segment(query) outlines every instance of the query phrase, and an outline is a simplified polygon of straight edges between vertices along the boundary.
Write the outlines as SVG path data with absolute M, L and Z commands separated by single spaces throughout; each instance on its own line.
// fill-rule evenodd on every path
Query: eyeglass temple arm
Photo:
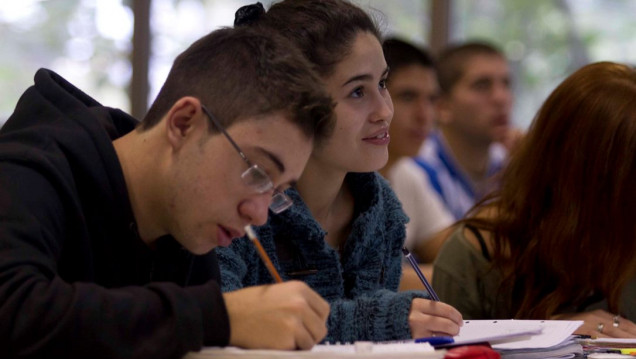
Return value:
M 210 119 L 215 126 L 219 129 L 228 140 L 242 158 L 247 164 L 251 166 L 252 164 L 240 148 L 235 142 L 229 135 L 225 129 L 221 124 L 204 105 L 200 104 L 202 109 Z

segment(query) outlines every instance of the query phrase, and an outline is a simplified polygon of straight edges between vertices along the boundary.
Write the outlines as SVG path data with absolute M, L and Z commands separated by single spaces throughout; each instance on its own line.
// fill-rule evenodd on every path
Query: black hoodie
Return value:
M 105 107 L 51 71 L 42 69 L 35 74 L 35 84 L 22 95 L 13 114 L 0 131 L 0 358 L 178 358 L 205 345 L 227 345 L 229 338 L 229 320 L 218 283 L 219 274 L 215 254 L 193 256 L 169 236 L 158 239 L 155 249 L 148 248 L 138 237 L 123 173 L 111 141 L 134 129 L 138 121 L 123 112 Z

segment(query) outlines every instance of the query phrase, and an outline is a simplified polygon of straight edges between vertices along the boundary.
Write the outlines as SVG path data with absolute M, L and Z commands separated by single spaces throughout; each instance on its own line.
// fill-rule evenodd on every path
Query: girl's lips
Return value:
M 390 141 L 390 137 L 388 131 L 388 129 L 385 129 L 378 131 L 373 134 L 369 137 L 363 138 L 363 141 L 376 145 L 387 145 Z
M 388 136 L 388 127 L 384 126 L 383 126 L 377 130 L 364 139 L 364 140 L 368 139 L 372 139 L 374 138 Z

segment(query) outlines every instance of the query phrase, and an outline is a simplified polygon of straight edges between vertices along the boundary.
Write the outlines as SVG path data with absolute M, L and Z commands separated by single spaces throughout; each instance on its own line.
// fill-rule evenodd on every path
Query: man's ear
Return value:
M 166 119 L 165 128 L 168 141 L 174 149 L 178 149 L 184 144 L 186 140 L 192 137 L 199 131 L 205 130 L 206 126 L 205 116 L 202 111 L 200 102 L 197 98 L 188 96 L 180 99 L 172 106 L 166 115 Z

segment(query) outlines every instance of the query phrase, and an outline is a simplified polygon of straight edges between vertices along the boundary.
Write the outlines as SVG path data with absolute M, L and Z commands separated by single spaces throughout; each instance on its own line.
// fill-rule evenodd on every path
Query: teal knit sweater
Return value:
M 405 224 L 408 220 L 401 207 L 400 203 L 386 181 L 376 173 L 351 173 L 345 178 L 352 189 L 355 202 L 355 212 L 351 232 L 342 250 L 342 256 L 327 244 L 324 238 L 326 233 L 314 219 L 296 190 L 291 189 L 286 192 L 294 201 L 294 206 L 279 215 L 271 215 L 267 224 L 256 229 L 259 239 L 284 280 L 298 279 L 305 282 L 330 302 L 331 310 L 327 325 L 328 333 L 325 340 L 331 342 L 350 342 L 362 340 L 376 341 L 411 338 L 408 320 L 411 302 L 414 297 L 427 297 L 427 293 L 418 291 L 397 292 L 401 273 L 401 249 L 405 236 Z M 229 247 L 216 249 L 221 269 L 223 291 L 230 291 L 249 286 L 273 283 L 272 278 L 260 259 L 252 243 L 245 237 L 233 242 Z

